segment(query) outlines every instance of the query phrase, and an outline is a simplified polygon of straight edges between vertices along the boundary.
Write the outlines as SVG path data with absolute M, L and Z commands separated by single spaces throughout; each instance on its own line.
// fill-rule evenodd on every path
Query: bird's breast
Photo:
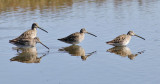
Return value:
M 123 44 L 123 45 L 127 45 L 130 41 L 131 40 L 131 36 L 128 36 L 124 39 Z
M 31 38 L 35 38 L 37 36 L 37 32 L 38 31 L 34 30 L 30 32 L 30 36 Z
M 85 36 L 86 35 L 82 34 L 80 35 L 78 41 L 79 39 L 79 42 L 83 41 Z

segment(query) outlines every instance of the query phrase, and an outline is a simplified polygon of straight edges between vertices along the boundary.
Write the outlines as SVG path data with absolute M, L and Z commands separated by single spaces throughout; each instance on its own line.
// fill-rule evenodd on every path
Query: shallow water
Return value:
M 33 0 L 0 0 L 0 40 L 1 45 L 0 49 L 1 57 L 0 62 L 1 66 L 0 73 L 0 82 L 3 84 L 29 84 L 75 84 L 119 84 L 158 84 L 160 81 L 159 72 L 160 74 L 160 52 L 159 54 L 160 46 L 160 41 L 158 36 L 160 31 L 159 29 L 160 25 L 159 23 L 160 13 L 160 0 L 39 0 L 41 1 Z M 30 29 L 31 25 L 34 22 L 38 23 L 40 27 L 42 27 L 50 33 L 46 33 L 40 30 L 39 29 L 37 35 L 44 44 L 50 48 L 49 53 L 46 48 L 39 44 L 37 44 L 36 48 L 26 49 L 21 49 L 18 53 L 15 46 L 8 43 L 9 40 L 15 38 L 28 29 Z M 117 36 L 122 34 L 126 34 L 129 30 L 133 30 L 136 34 L 145 37 L 146 41 L 136 37 L 132 37 L 132 39 L 128 46 L 124 48 L 116 48 L 112 46 L 106 44 L 105 42 L 111 40 Z M 72 46 L 68 44 L 59 41 L 56 39 L 64 37 L 70 34 L 75 32 L 79 32 L 81 28 L 86 28 L 86 30 L 98 36 L 99 37 L 94 37 L 86 34 L 85 40 L 76 46 Z

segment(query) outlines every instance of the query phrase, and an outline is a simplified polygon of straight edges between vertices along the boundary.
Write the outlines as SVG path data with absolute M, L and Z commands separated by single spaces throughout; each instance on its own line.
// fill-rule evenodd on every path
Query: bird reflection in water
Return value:
M 72 56 L 81 56 L 82 61 L 84 61 L 90 56 L 96 52 L 97 51 L 94 51 L 90 53 L 89 53 L 86 55 L 85 51 L 81 46 L 77 45 L 70 45 L 72 46 L 61 48 L 63 49 L 59 49 L 59 51 L 64 51 L 68 53 Z
M 125 46 L 121 46 L 123 47 L 114 47 L 107 50 L 107 52 L 114 53 L 123 57 L 129 56 L 127 57 L 131 60 L 136 59 L 134 58 L 140 54 L 144 53 L 145 50 L 135 53 L 137 54 L 132 54 L 131 50 L 129 50 L 131 49 Z
M 39 57 L 37 55 L 37 51 L 36 47 L 30 47 L 26 48 L 19 48 L 15 49 L 17 50 L 17 56 L 14 57 L 9 60 L 12 61 L 16 61 L 24 63 L 40 63 L 40 61 L 42 58 L 42 57 L 46 56 L 47 53 Z

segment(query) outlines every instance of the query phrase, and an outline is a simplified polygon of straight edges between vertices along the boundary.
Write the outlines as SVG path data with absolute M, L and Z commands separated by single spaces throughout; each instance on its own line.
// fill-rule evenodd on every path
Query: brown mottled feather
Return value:
M 79 38 L 79 34 L 81 33 L 77 32 L 75 33 L 74 33 L 66 37 L 59 39 L 58 40 L 66 42 L 69 42 L 76 41 L 76 38 Z
M 23 45 L 26 46 L 24 45 L 29 46 L 35 46 L 36 42 L 33 38 L 22 38 L 24 39 L 11 40 L 10 43 L 17 45 Z
M 127 36 L 128 35 L 124 34 L 122 35 L 121 35 L 112 40 L 106 43 L 109 43 L 107 44 L 112 43 L 120 43 L 124 41 Z
M 29 30 L 28 30 L 23 33 L 18 37 L 9 41 L 10 42 L 18 41 L 18 40 L 26 38 L 32 38 L 32 36 L 35 32 L 35 31 L 31 29 Z

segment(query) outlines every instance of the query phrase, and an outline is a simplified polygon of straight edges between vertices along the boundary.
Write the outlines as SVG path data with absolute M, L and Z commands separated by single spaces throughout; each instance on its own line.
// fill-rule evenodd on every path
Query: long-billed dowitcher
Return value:
M 48 32 L 40 27 L 39 27 L 37 23 L 33 23 L 31 27 L 32 28 L 28 30 L 23 33 L 18 37 L 12 40 L 17 40 L 27 38 L 35 38 L 37 35 L 37 28 L 38 28 L 46 32 L 47 34 Z
M 10 40 L 10 43 L 15 45 L 19 47 L 33 47 L 37 44 L 35 43 L 40 43 L 41 44 L 48 49 L 49 49 L 47 46 L 42 43 L 38 37 L 34 37 L 36 38 L 27 38 L 16 40 Z
M 97 36 L 93 34 L 88 32 L 84 29 L 84 28 L 79 31 L 81 32 L 77 32 L 70 35 L 66 37 L 59 39 L 57 40 L 59 40 L 66 43 L 73 44 L 77 44 L 84 40 L 85 34 L 86 33 L 91 35 L 97 37 Z
M 107 44 L 115 46 L 125 46 L 130 42 L 131 38 L 131 36 L 136 36 L 144 40 L 146 40 L 144 38 L 137 35 L 132 31 L 130 31 L 126 34 L 121 35 L 110 41 L 106 42 Z

